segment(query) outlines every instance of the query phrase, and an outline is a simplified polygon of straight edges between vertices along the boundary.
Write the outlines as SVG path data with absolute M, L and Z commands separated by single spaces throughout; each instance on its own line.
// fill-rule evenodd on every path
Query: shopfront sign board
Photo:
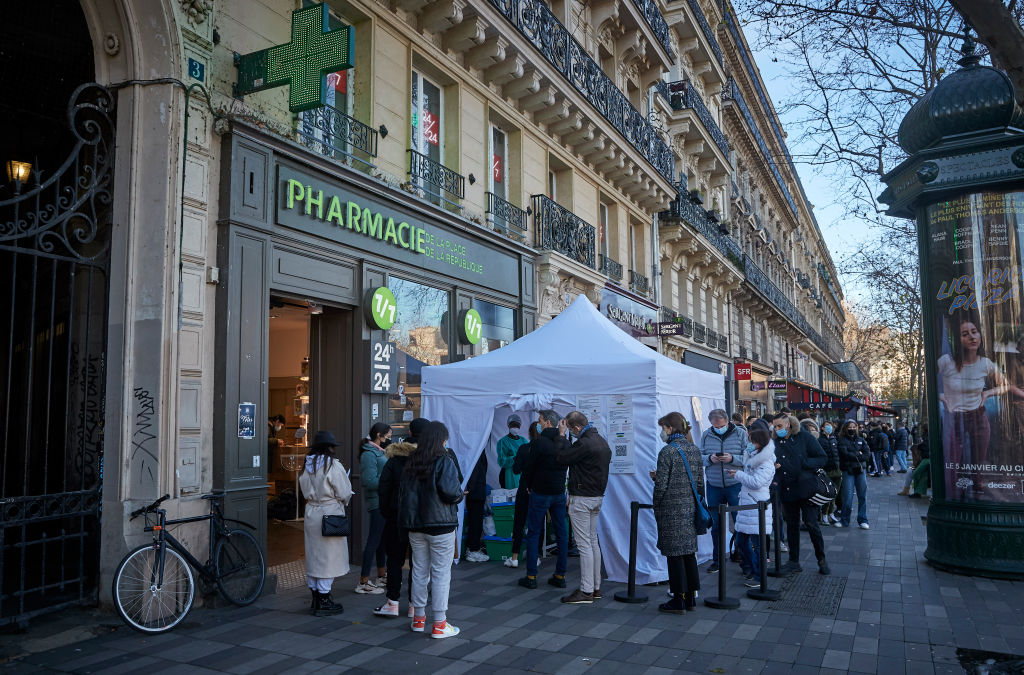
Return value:
M 395 296 L 388 287 L 378 287 L 367 293 L 367 298 L 364 304 L 364 310 L 371 327 L 382 330 L 388 330 L 395 324 L 397 313 L 397 304 Z
M 248 402 L 244 402 L 238 404 L 238 437 L 244 439 L 251 439 L 255 438 L 256 407 L 254 403 Z
M 767 383 L 767 389 L 772 390 L 787 390 L 787 384 L 785 380 L 768 380 Z
M 751 363 L 736 363 L 734 366 L 734 378 L 736 381 L 751 380 Z
M 659 322 L 655 324 L 658 334 L 662 336 L 668 336 L 683 335 L 683 328 L 684 324 L 680 322 Z
M 482 319 L 478 311 L 474 309 L 469 309 L 460 313 L 459 330 L 459 337 L 464 343 L 472 345 L 478 344 L 482 337 Z
M 370 377 L 369 392 L 389 394 L 396 392 L 397 380 L 397 351 L 395 342 L 377 340 L 369 341 L 370 365 Z

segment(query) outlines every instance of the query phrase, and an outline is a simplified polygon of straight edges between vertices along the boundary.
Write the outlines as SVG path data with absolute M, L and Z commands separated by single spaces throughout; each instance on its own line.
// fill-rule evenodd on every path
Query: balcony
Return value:
M 728 341 L 727 336 L 719 334 L 718 339 L 718 352 L 726 353 L 728 349 Z
M 670 94 L 670 104 L 673 110 L 678 110 L 692 109 L 707 131 L 712 140 L 725 156 L 729 156 L 729 146 L 725 136 L 707 108 L 699 94 L 687 79 L 669 83 L 668 87 Z
M 671 43 L 670 30 L 666 22 L 659 9 L 655 0 L 633 0 L 633 3 L 651 29 L 655 37 L 670 57 L 674 60 L 675 54 Z
M 486 193 L 488 222 L 493 228 L 509 238 L 518 241 L 522 241 L 527 231 L 527 212 L 513 205 L 504 199 L 488 191 Z
M 760 353 L 753 351 L 751 353 L 751 357 L 752 361 L 759 363 L 761 363 Z
M 623 278 L 623 273 L 624 269 L 622 264 L 601 253 L 599 271 L 615 281 L 620 282 Z
M 300 114 L 296 130 L 298 142 L 313 151 L 330 158 L 343 162 L 347 160 L 358 163 L 366 168 L 373 168 L 374 164 L 367 158 L 375 158 L 377 154 L 378 134 L 376 130 L 331 106 L 325 105 Z
M 673 181 L 675 176 L 673 151 L 661 138 L 646 117 L 633 107 L 627 98 L 541 0 L 489 0 L 490 5 L 494 7 L 589 104 L 624 137 L 627 142 L 666 180 Z
M 744 346 L 740 346 L 739 349 L 739 357 L 742 359 L 746 359 L 748 355 L 748 351 L 746 347 Z
M 668 210 L 659 214 L 659 219 L 680 220 L 685 222 L 694 230 L 703 236 L 723 255 L 727 258 L 739 269 L 743 268 L 743 253 L 741 248 L 730 236 L 722 233 L 719 224 L 712 220 L 705 210 L 693 202 L 685 192 L 679 192 L 676 198 L 671 202 Z
M 702 324 L 695 322 L 694 325 L 694 331 L 693 338 L 694 342 L 704 344 L 707 336 L 707 328 Z
M 641 274 L 633 270 L 629 270 L 629 282 L 630 290 L 639 295 L 646 297 L 649 295 L 650 291 L 649 281 L 648 277 Z
M 410 167 L 409 174 L 414 185 L 432 198 L 446 203 L 458 209 L 462 209 L 458 203 L 444 196 L 444 192 L 458 199 L 464 199 L 465 179 L 462 175 L 415 150 L 409 148 L 410 160 Z
M 595 269 L 595 228 L 588 224 L 571 212 L 544 195 L 533 195 L 534 228 L 536 235 L 536 245 L 538 249 L 557 252 L 581 264 Z
M 710 328 L 706 332 L 706 342 L 709 347 L 713 348 L 717 348 L 718 337 L 718 333 Z

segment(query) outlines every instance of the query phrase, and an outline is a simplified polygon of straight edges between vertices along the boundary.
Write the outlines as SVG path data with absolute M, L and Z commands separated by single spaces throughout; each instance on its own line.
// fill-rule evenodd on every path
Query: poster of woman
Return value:
M 930 299 L 933 304 L 933 334 L 936 362 L 945 498 L 960 501 L 1024 502 L 1024 323 L 1021 316 L 1021 261 L 1011 254 L 1024 233 L 1024 192 L 974 194 L 928 206 Z

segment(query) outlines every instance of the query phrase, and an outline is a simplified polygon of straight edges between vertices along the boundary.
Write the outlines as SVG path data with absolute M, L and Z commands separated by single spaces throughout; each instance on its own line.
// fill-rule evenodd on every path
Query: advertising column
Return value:
M 926 207 L 926 241 L 930 270 L 926 301 L 932 303 L 932 345 L 934 350 L 943 460 L 941 465 L 945 498 L 950 501 L 1024 503 L 1024 359 L 1024 319 L 1021 314 L 1021 237 L 1024 232 L 1024 192 L 979 192 Z

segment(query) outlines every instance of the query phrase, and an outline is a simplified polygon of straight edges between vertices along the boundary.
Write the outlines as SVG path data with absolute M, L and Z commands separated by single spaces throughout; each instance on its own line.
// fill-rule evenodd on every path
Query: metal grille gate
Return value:
M 99 555 L 108 292 L 113 166 L 113 93 L 98 84 L 86 84 L 77 88 L 67 106 L 67 120 L 77 145 L 53 176 L 26 189 L 19 185 L 14 197 L 0 202 L 0 486 L 0 625 L 26 621 L 29 617 L 72 604 L 96 602 Z

